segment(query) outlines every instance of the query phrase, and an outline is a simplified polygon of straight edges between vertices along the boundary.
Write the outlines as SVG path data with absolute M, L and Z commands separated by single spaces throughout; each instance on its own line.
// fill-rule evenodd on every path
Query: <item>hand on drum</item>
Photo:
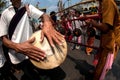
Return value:
M 33 39 L 30 39 L 22 43 L 15 45 L 18 46 L 16 51 L 24 54 L 30 58 L 35 60 L 38 61 L 43 60 L 46 56 L 44 51 L 32 45 L 32 44 L 35 40 L 35 38 L 31 38 Z
M 41 37 L 43 41 L 43 38 L 45 35 L 48 40 L 51 46 L 54 47 L 54 44 L 58 43 L 56 44 L 61 45 L 62 45 L 62 44 L 64 41 L 64 36 L 57 31 L 56 31 L 52 25 L 46 26 L 44 25 L 43 29 L 42 30 L 42 37 Z

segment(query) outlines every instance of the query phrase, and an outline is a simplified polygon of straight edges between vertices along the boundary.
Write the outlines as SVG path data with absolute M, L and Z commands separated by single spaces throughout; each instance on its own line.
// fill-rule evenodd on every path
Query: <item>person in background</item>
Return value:
M 80 45 L 79 44 L 80 44 L 82 39 L 81 34 L 82 36 L 82 30 L 81 26 L 83 26 L 82 20 L 81 22 L 79 19 L 80 15 L 81 15 L 79 11 L 75 10 L 75 13 L 73 15 L 72 27 L 73 29 L 73 38 L 76 43 L 78 43 L 78 44 L 74 44 L 73 49 L 80 49 Z M 75 19 L 76 19 L 76 20 L 75 21 Z M 77 21 L 77 19 L 78 19 L 78 20 Z
M 48 42 L 49 40 L 51 46 L 54 47 L 54 45 L 53 41 L 58 44 L 61 45 L 62 45 L 62 41 L 64 38 L 64 36 L 60 34 L 60 33 L 55 30 L 52 24 L 51 20 L 49 16 L 43 12 L 39 10 L 33 6 L 31 4 L 27 5 L 22 4 L 21 0 L 10 0 L 12 3 L 12 5 L 3 11 L 1 15 L 0 22 L 0 37 L 3 45 L 10 49 L 9 50 L 9 51 L 3 54 L 0 54 L 1 57 L 0 58 L 1 62 L 0 62 L 3 66 L 6 61 L 4 55 L 9 54 L 10 61 L 9 62 L 11 61 L 13 65 L 14 65 L 20 68 L 24 73 L 26 77 L 27 75 L 27 80 L 40 80 L 39 76 L 34 70 L 35 67 L 34 67 L 28 59 L 33 59 L 37 61 L 44 60 L 46 57 L 45 52 L 38 48 L 32 45 L 32 44 L 35 40 L 35 38 L 29 39 L 32 34 L 33 33 L 32 28 L 29 22 L 29 17 L 39 19 L 39 18 L 43 18 L 43 22 L 42 35 L 41 33 L 42 37 L 41 38 L 43 42 L 43 38 L 45 35 L 48 39 Z M 16 17 L 13 15 L 16 15 L 20 11 L 22 10 L 27 10 L 23 15 L 20 20 L 16 26 L 16 27 L 13 34 L 10 40 L 9 31 L 13 30 L 12 29 L 12 28 L 9 29 L 11 21 L 12 20 L 15 22 L 10 26 L 12 26 L 16 23 L 13 17 Z M 17 18 L 20 16 L 19 14 Z M 25 7 L 28 6 L 28 8 Z M 21 12 L 20 14 L 22 14 Z M 0 46 L 2 46 L 1 44 Z
M 87 34 L 88 36 L 86 45 L 90 46 L 92 46 L 90 47 L 86 47 L 86 51 L 87 55 L 90 55 L 92 53 L 93 49 L 92 47 L 91 49 L 91 47 L 95 45 L 94 44 L 96 33 L 96 28 L 94 27 L 88 27 Z
M 86 20 L 87 25 L 88 24 L 92 24 L 95 27 L 100 30 L 102 34 L 101 35 L 101 42 L 99 56 L 98 60 L 98 64 L 96 66 L 95 73 L 94 71 L 94 76 L 93 80 L 104 80 L 106 74 L 109 70 L 110 69 L 112 68 L 112 63 L 113 65 L 114 60 L 116 57 L 119 49 L 120 43 L 120 21 L 119 10 L 114 0 L 99 0 L 100 4 L 102 19 L 102 22 L 101 23 L 97 23 L 95 20 L 91 19 Z
M 57 12 L 53 11 L 51 13 L 50 11 L 50 16 L 53 22 L 53 25 L 56 25 L 57 19 L 56 13 Z
M 82 14 L 80 12 L 76 10 L 75 12 L 75 16 L 74 19 L 79 19 L 77 20 L 75 20 L 73 26 L 75 27 L 73 31 L 74 33 L 74 37 L 76 38 L 76 42 L 79 43 L 74 45 L 74 46 L 76 49 L 80 49 L 80 45 L 79 44 L 81 43 L 82 37 L 83 36 L 81 36 L 83 32 L 81 26 L 83 26 L 83 22 L 79 20 L 80 15 Z

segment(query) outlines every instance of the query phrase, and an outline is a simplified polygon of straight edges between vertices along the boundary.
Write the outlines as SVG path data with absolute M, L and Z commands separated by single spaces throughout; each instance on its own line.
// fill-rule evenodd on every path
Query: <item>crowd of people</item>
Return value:
M 59 66 L 53 69 L 47 70 L 39 69 L 34 66 L 28 59 L 32 59 L 38 62 L 45 59 L 46 57 L 46 53 L 42 50 L 32 45 L 32 44 L 35 40 L 35 38 L 29 39 L 29 38 L 32 34 L 34 31 L 32 30 L 33 28 L 30 23 L 30 19 L 39 20 L 41 21 L 40 25 L 38 21 L 37 25 L 38 29 L 42 30 L 42 34 L 41 41 L 42 41 L 45 35 L 51 45 L 54 49 L 56 42 L 58 45 L 62 45 L 64 38 L 68 41 L 74 41 L 75 43 L 71 48 L 72 50 L 76 49 L 80 49 L 80 44 L 82 44 L 82 39 L 83 39 L 82 35 L 87 36 L 87 42 L 85 43 L 87 46 L 85 50 L 86 54 L 90 55 L 93 50 L 94 49 L 88 46 L 94 46 L 94 42 L 96 37 L 96 33 L 99 31 L 101 32 L 100 37 L 100 42 L 99 53 L 97 53 L 95 58 L 97 62 L 94 64 L 95 70 L 93 73 L 93 79 L 91 80 L 104 80 L 105 76 L 109 70 L 110 69 L 112 68 L 112 65 L 117 55 L 119 49 L 120 43 L 120 23 L 119 10 L 114 0 L 99 0 L 100 6 L 99 4 L 99 8 L 97 7 L 93 9 L 90 8 L 91 12 L 86 13 L 86 9 L 82 12 L 79 11 L 75 9 L 71 9 L 60 16 L 60 20 L 57 20 L 56 12 L 52 11 L 49 15 L 41 11 L 32 5 L 30 4 L 22 4 L 21 0 L 10 0 L 12 3 L 12 5 L 4 10 L 1 15 L 0 20 L 0 75 L 0 80 L 18 80 L 16 76 L 12 73 L 22 70 L 24 74 L 21 78 L 21 80 L 43 80 L 41 79 L 48 80 L 64 80 L 64 79 L 66 75 L 65 73 Z M 101 18 L 98 19 L 88 18 L 84 19 L 86 20 L 81 20 L 80 17 L 86 17 L 87 14 L 93 15 L 98 13 Z
M 60 20 L 56 20 L 55 23 L 56 23 L 55 27 L 57 31 L 58 31 L 64 35 L 65 35 L 65 39 L 68 41 L 70 41 L 74 42 L 73 44 L 75 45 L 71 47 L 72 50 L 76 49 L 80 49 L 80 44 L 84 44 L 88 46 L 94 46 L 94 42 L 97 35 L 98 37 L 100 33 L 100 31 L 91 25 L 87 25 L 85 22 L 85 19 L 82 18 L 86 17 L 87 19 L 88 15 L 90 17 L 94 17 L 92 18 L 96 17 L 96 21 L 99 22 L 100 20 L 98 13 L 98 9 L 97 12 L 93 14 L 93 12 L 91 11 L 86 13 L 86 9 L 82 11 L 80 11 L 76 9 L 72 8 L 65 12 L 64 13 L 60 18 Z M 92 48 L 88 47 L 86 47 L 86 51 L 87 55 L 91 55 L 90 54 L 93 50 Z M 85 37 L 87 37 L 87 43 L 86 40 L 84 38 Z M 84 40 L 84 43 L 81 41 Z M 87 18 L 86 16 L 87 14 Z M 94 16 L 91 16 L 92 15 Z M 75 44 L 76 43 L 78 44 Z

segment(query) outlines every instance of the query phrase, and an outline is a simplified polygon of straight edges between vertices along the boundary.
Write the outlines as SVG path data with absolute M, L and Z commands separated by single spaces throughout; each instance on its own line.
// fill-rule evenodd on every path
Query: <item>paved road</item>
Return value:
M 92 77 L 88 75 L 90 73 L 88 72 L 91 68 L 92 69 L 94 68 L 91 66 L 93 58 L 93 55 L 88 56 L 88 55 L 85 54 L 85 52 L 79 49 L 80 50 L 71 50 L 69 46 L 71 46 L 69 43 L 68 48 L 68 55 L 65 61 L 61 66 L 61 68 L 65 71 L 67 75 L 65 79 L 66 80 L 86 80 L 84 79 Z M 88 76 L 85 76 L 86 75 Z
M 90 70 L 94 70 L 94 66 L 93 68 L 92 63 L 94 56 L 92 53 L 90 56 L 86 55 L 85 51 L 82 49 L 83 50 L 78 49 L 80 50 L 70 50 L 70 46 L 68 49 L 68 55 L 65 61 L 61 66 L 61 68 L 65 71 L 67 75 L 65 79 L 66 80 L 91 80 L 91 76 L 92 77 L 89 73 L 90 73 Z M 120 80 L 120 53 L 119 51 L 117 58 L 114 63 L 111 70 L 107 73 L 105 80 Z

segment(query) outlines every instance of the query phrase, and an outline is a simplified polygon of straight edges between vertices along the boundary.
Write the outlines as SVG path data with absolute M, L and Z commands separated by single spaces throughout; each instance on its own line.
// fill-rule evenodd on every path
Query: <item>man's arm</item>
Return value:
M 47 14 L 43 14 L 42 19 L 43 17 L 43 30 L 42 28 L 43 33 L 48 39 L 52 47 L 54 47 L 54 42 L 55 42 L 60 45 L 62 45 L 62 43 L 64 40 L 64 36 L 55 30 L 53 25 L 51 21 L 51 19 Z
M 30 59 L 31 58 L 37 61 L 41 61 L 40 60 L 45 58 L 46 57 L 44 52 L 40 49 L 32 45 L 32 43 L 33 43 L 35 39 L 34 38 L 29 40 L 22 43 L 15 43 L 8 39 L 7 36 L 3 36 L 1 37 L 4 45 L 11 49 L 16 50 L 14 51 L 19 52 L 25 54 L 27 57 L 28 55 Z
M 92 25 L 104 33 L 108 32 L 111 28 L 110 25 L 103 23 L 99 23 L 96 21 L 92 19 L 89 19 L 85 21 L 86 23 L 90 25 L 91 24 Z
M 52 20 L 49 15 L 48 15 L 45 13 L 44 13 L 33 6 L 31 5 L 29 5 L 30 15 L 31 17 L 36 18 L 42 18 L 43 22 L 43 26 L 42 31 L 43 35 L 42 36 L 42 41 L 43 39 L 44 34 L 45 35 L 50 43 L 51 46 L 54 47 L 53 41 L 60 45 L 62 45 L 62 42 L 64 38 L 64 36 L 60 34 L 60 33 L 55 30 L 53 25 Z

